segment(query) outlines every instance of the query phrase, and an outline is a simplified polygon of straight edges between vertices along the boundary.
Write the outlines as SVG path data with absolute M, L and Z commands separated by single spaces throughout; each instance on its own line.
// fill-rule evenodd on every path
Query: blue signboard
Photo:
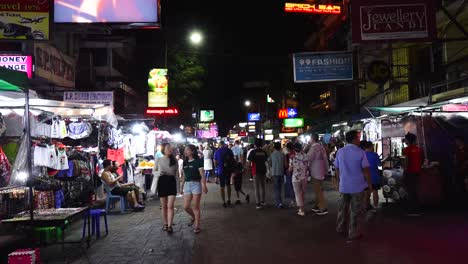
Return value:
M 307 82 L 315 82 L 332 81 L 349 80 L 353 80 L 353 71 L 352 52 L 315 52 L 313 53 L 297 53 L 293 55 L 294 76 L 294 80 L 296 83 Z
M 287 114 L 288 118 L 294 118 L 298 116 L 298 113 L 296 109 L 294 108 L 288 108 L 287 111 L 288 111 Z
M 260 121 L 261 118 L 260 113 L 248 113 L 248 121 Z

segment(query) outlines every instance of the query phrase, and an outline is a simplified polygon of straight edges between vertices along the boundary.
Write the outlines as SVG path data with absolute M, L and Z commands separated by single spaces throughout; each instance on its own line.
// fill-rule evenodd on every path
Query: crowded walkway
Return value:
M 190 221 L 188 215 L 183 211 L 181 198 L 177 198 L 174 233 L 168 234 L 161 230 L 162 222 L 159 207 L 159 201 L 148 201 L 144 212 L 134 212 L 123 215 L 109 215 L 110 235 L 92 243 L 90 250 L 77 250 L 77 246 L 67 246 L 62 253 L 60 246 L 50 246 L 40 250 L 46 263 L 91 263 L 95 264 L 142 263 L 193 263 L 197 264 L 236 263 L 360 263 L 397 263 L 401 264 L 424 263 L 459 263 L 468 248 L 468 215 L 443 211 L 426 212 L 423 216 L 416 218 L 407 217 L 399 207 L 391 204 L 378 210 L 376 214 L 367 215 L 363 228 L 364 238 L 352 243 L 347 243 L 346 238 L 336 233 L 335 228 L 338 194 L 332 187 L 330 182 L 325 182 L 325 196 L 329 203 L 328 207 L 330 212 L 328 216 L 317 216 L 311 212 L 313 197 L 312 184 L 307 184 L 306 217 L 296 216 L 296 208 L 278 209 L 274 207 L 273 183 L 267 184 L 267 206 L 262 210 L 255 210 L 255 203 L 238 205 L 228 208 L 220 207 L 219 186 L 214 183 L 208 184 L 209 193 L 202 198 L 202 232 L 197 235 L 187 225 Z M 253 183 L 246 180 L 243 187 L 248 193 L 253 194 Z M 74 236 L 80 236 L 81 223 L 77 223 Z

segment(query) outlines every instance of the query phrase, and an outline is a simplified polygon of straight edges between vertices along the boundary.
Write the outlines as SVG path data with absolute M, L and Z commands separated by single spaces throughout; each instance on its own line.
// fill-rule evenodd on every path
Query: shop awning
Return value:
M 373 110 L 377 110 L 381 112 L 381 114 L 384 113 L 397 114 L 414 111 L 420 108 L 418 107 L 368 107 L 368 108 Z
M 23 88 L 28 87 L 29 83 L 28 84 L 28 79 L 26 73 L 15 71 L 1 67 L 0 68 L 0 91 L 10 91 L 21 92 Z

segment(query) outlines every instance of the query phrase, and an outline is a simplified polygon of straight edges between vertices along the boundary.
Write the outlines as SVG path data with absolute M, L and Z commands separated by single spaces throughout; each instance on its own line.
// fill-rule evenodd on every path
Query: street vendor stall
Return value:
M 80 194 L 93 178 L 92 160 L 86 160 L 85 151 L 81 146 L 67 144 L 74 140 L 82 140 L 91 134 L 92 126 L 84 121 L 93 120 L 100 122 L 105 121 L 110 124 L 117 124 L 111 108 L 100 105 L 94 105 L 78 104 L 39 99 L 30 99 L 27 81 L 16 85 L 3 79 L 0 83 L 0 90 L 24 92 L 24 98 L 14 99 L 3 96 L 1 98 L 0 110 L 5 118 L 18 117 L 15 125 L 8 125 L 5 130 L 10 132 L 9 137 L 14 137 L 15 132 L 20 132 L 20 146 L 4 188 L 0 188 L 0 193 L 9 192 L 17 196 L 27 198 L 29 211 L 16 212 L 1 221 L 2 223 L 36 227 L 45 225 L 56 226 L 62 230 L 62 234 L 68 223 L 71 219 L 86 215 L 90 217 L 86 201 L 79 201 L 83 206 L 79 208 L 62 208 L 70 202 L 68 194 Z M 27 194 L 20 188 L 25 185 L 29 188 Z M 89 247 L 90 232 L 88 232 L 87 242 Z M 15 72 L 10 72 L 11 76 L 15 76 Z M 24 130 L 16 128 L 24 126 Z M 81 143 L 84 141 L 75 141 Z

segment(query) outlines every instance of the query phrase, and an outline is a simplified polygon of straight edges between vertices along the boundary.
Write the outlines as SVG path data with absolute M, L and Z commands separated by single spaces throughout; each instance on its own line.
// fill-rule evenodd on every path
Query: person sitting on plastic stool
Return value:
M 104 170 L 101 177 L 103 182 L 113 195 L 117 195 L 127 197 L 130 204 L 134 210 L 143 210 L 145 207 L 139 204 L 135 195 L 134 188 L 129 188 L 129 186 L 122 186 L 119 181 L 122 179 L 122 176 L 117 177 L 116 179 L 112 176 L 112 172 L 114 168 L 112 161 L 107 159 L 103 161 Z
M 134 194 L 136 197 L 138 204 L 143 205 L 140 194 L 141 192 L 139 187 L 134 184 L 136 183 L 124 183 L 122 182 L 123 178 L 123 175 L 119 175 L 118 173 L 118 169 L 122 166 L 116 161 L 112 161 L 112 165 L 113 167 L 111 171 L 111 176 L 112 176 L 114 180 L 118 178 L 119 184 L 119 186 L 125 189 L 127 189 L 134 193 Z

